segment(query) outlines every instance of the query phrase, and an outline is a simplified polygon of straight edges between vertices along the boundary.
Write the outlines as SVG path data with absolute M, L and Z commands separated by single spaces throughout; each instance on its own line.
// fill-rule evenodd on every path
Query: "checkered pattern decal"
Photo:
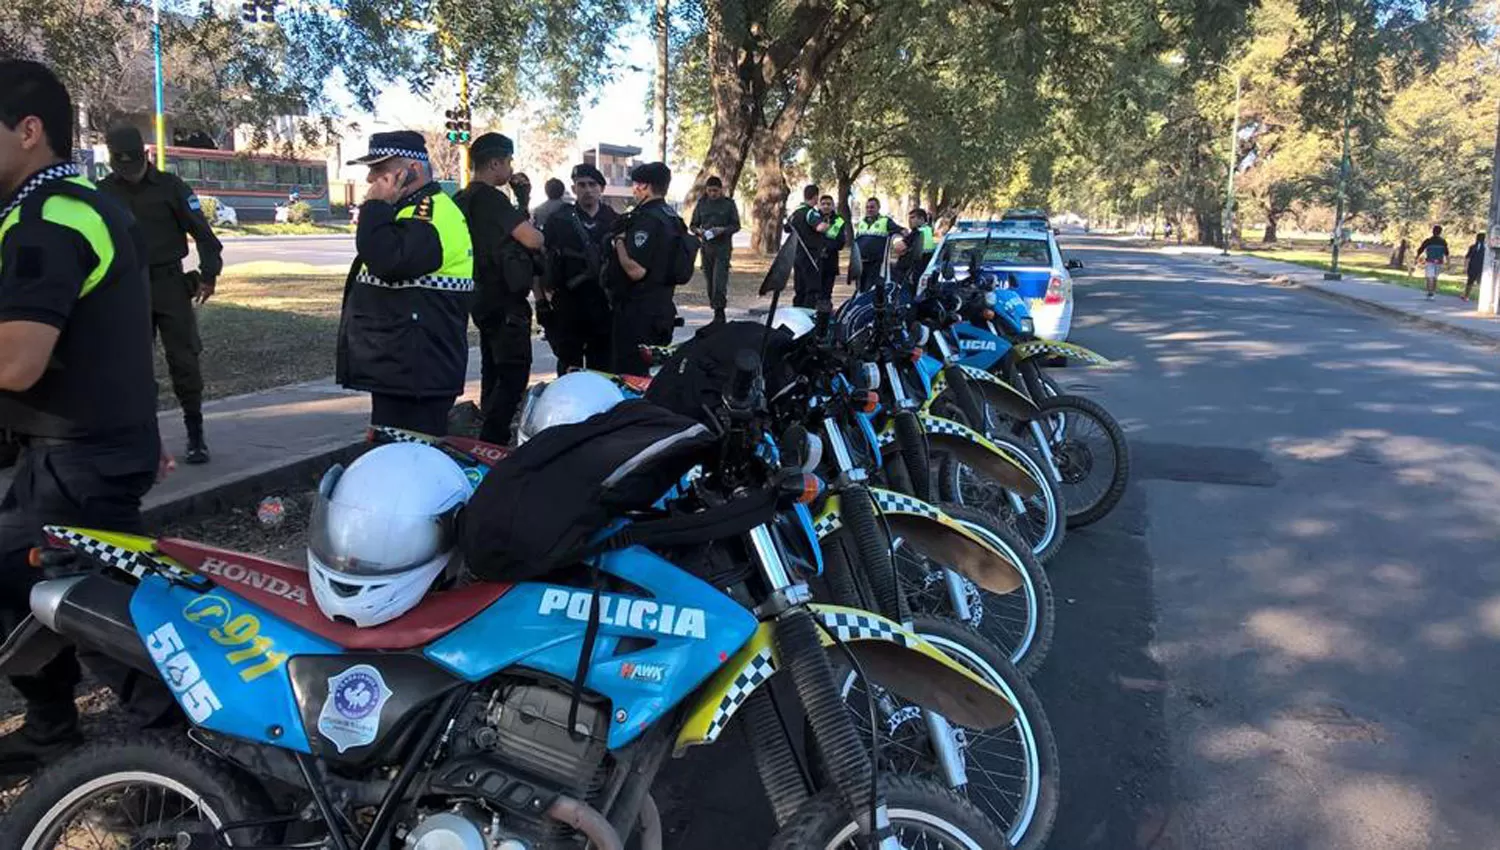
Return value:
M 863 612 L 817 610 L 817 615 L 825 628 L 841 641 L 864 639 L 881 639 L 909 648 L 914 646 L 908 633 L 891 621 Z
M 387 147 L 373 147 L 368 150 L 367 158 L 380 157 L 397 157 L 411 159 L 426 162 L 430 159 L 425 152 L 401 148 Z
M 44 533 L 67 544 L 76 550 L 106 565 L 120 570 L 140 579 L 153 572 L 165 573 L 184 581 L 200 580 L 194 574 L 175 565 L 106 542 L 79 532 L 60 526 L 44 526 Z M 143 557 L 149 563 L 142 563 Z
M 925 502 L 908 495 L 881 489 L 872 489 L 871 494 L 878 510 L 910 514 L 915 514 L 935 519 L 941 519 L 942 515 L 936 508 Z
M 894 421 L 888 423 L 884 429 L 877 435 L 878 439 L 879 445 L 883 447 L 892 444 L 896 439 L 894 425 Z
M 433 275 L 425 275 L 413 279 L 397 281 L 386 281 L 362 269 L 356 279 L 358 283 L 389 289 L 424 288 L 454 292 L 472 292 L 474 288 L 473 278 L 456 277 Z
M 70 163 L 61 163 L 42 170 L 30 178 L 15 194 L 12 199 L 0 212 L 0 222 L 6 218 L 25 201 L 27 197 L 50 180 L 80 176 L 80 171 L 76 164 Z
M 426 435 L 389 426 L 372 426 L 372 431 L 381 436 L 393 442 L 404 443 L 414 443 L 426 445 L 435 445 L 437 440 Z
M 959 423 L 943 418 L 935 417 L 924 417 L 922 424 L 929 433 L 950 435 L 962 437 L 966 439 L 972 439 L 978 435 L 974 431 Z
M 772 649 L 768 646 L 749 659 L 736 677 L 715 711 L 705 733 L 705 743 L 713 743 L 746 699 L 775 672 L 775 666 L 772 656 Z
M 1099 365 L 1109 365 L 1110 361 L 1102 356 L 1085 348 L 1067 343 L 1045 340 L 1035 340 L 1016 345 L 1015 350 L 1022 359 L 1026 359 L 1043 354 L 1050 354 L 1057 355 Z
M 838 530 L 842 524 L 840 515 L 835 511 L 828 511 L 815 519 L 814 524 L 814 531 L 816 536 L 820 539 Z

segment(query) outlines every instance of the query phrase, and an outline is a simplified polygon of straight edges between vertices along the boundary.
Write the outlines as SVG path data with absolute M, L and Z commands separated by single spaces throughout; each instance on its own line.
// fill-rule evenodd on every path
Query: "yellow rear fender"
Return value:
M 839 643 L 846 646 L 872 681 L 907 701 L 940 713 L 953 722 L 969 728 L 988 729 L 1012 722 L 1016 709 L 1000 691 L 920 637 L 896 623 L 871 612 L 845 607 L 815 604 L 808 606 L 820 627 L 820 641 L 838 663 L 846 660 Z M 763 622 L 745 645 L 699 689 L 675 743 L 674 753 L 680 756 L 688 747 L 714 743 L 747 699 L 776 673 L 779 666 L 774 640 L 774 622 Z
M 928 414 L 918 414 L 928 438 L 929 445 L 935 450 L 949 453 L 965 465 L 999 482 L 1007 489 L 1023 497 L 1033 496 L 1040 491 L 1041 485 L 1009 454 L 977 432 L 961 423 Z
M 1021 421 L 1029 421 L 1039 415 L 1039 410 L 1035 402 L 1024 392 L 1010 384 L 1002 378 L 986 370 L 963 364 L 958 364 L 969 378 L 972 389 L 982 397 L 988 406 L 1002 416 Z
M 911 541 L 918 551 L 957 571 L 986 590 L 1001 594 L 1013 592 L 1022 585 L 1022 571 L 1009 555 L 930 504 L 907 495 L 871 487 L 871 497 L 893 536 Z M 815 520 L 814 527 L 820 541 L 843 528 L 840 500 L 835 496 L 829 498 Z
M 1082 346 L 1066 342 L 1038 339 L 1014 345 L 1014 351 L 1019 359 L 1023 360 L 1039 356 L 1060 356 L 1090 365 L 1109 366 L 1114 364 L 1107 358 Z
M 44 532 L 54 543 L 71 549 L 83 556 L 106 566 L 123 571 L 139 579 L 152 572 L 166 572 L 188 581 L 202 581 L 199 577 L 183 568 L 170 558 L 157 552 L 155 538 L 137 535 L 65 526 L 44 526 Z

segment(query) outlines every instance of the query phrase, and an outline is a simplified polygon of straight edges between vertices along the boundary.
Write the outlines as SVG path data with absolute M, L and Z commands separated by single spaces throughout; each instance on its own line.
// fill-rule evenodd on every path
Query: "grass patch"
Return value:
M 225 226 L 216 227 L 216 230 L 227 235 L 275 236 L 308 235 L 346 235 L 354 232 L 354 226 L 347 224 L 307 223 L 245 223 L 233 227 Z
M 1391 268 L 1388 263 L 1389 253 L 1386 247 L 1366 248 L 1350 248 L 1341 251 L 1340 264 L 1342 273 L 1375 279 L 1388 283 L 1425 292 L 1425 275 L 1420 268 L 1410 272 Z M 1240 252 L 1253 256 L 1291 263 L 1326 272 L 1331 270 L 1331 256 L 1328 251 L 1305 247 L 1290 247 L 1268 246 Z M 1466 277 L 1462 273 L 1462 258 L 1450 258 L 1448 269 L 1459 269 L 1459 273 L 1445 272 L 1438 277 L 1438 292 L 1461 297 Z

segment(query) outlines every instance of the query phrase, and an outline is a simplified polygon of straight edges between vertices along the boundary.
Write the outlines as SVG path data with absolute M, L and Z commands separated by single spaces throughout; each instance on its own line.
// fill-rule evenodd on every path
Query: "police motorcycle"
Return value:
M 966 273 L 957 272 L 955 258 L 943 258 L 935 277 L 961 295 L 963 320 L 950 329 L 962 365 L 971 370 L 995 375 L 1023 391 L 1035 402 L 1040 414 L 1028 420 L 992 406 L 983 412 L 984 432 L 993 438 L 1002 433 L 1022 440 L 1040 457 L 1049 476 L 1058 486 L 1066 502 L 1068 527 L 1077 528 L 1101 520 L 1118 504 L 1128 483 L 1130 459 L 1122 428 L 1103 406 L 1089 398 L 1064 393 L 1043 367 L 1055 358 L 1091 365 L 1109 365 L 1108 359 L 1077 344 L 1037 338 L 1027 304 L 1015 292 L 1014 280 L 1000 269 L 983 268 L 983 245 L 969 254 Z
M 1044 564 L 1061 548 L 1066 526 L 1061 494 L 1057 483 L 1047 474 L 1042 458 L 1010 431 L 985 427 L 993 411 L 1015 421 L 1028 422 L 1040 413 L 1029 397 L 990 372 L 965 365 L 931 315 L 937 302 L 919 288 L 914 293 L 884 277 L 882 286 L 858 293 L 838 308 L 838 322 L 848 340 L 863 340 L 866 351 L 894 351 L 898 353 L 868 367 L 894 412 L 880 434 L 882 446 L 899 448 L 898 455 L 925 465 L 937 476 L 936 495 L 945 505 L 962 505 L 993 516 L 1028 542 L 1034 555 Z M 997 451 L 1024 473 L 1018 478 L 987 474 L 983 463 Z M 916 486 L 924 486 L 926 477 L 919 473 L 913 477 Z M 926 328 L 917 338 L 909 330 L 918 325 Z
M 32 593 L 32 615 L 0 650 L 0 673 L 31 673 L 51 658 L 59 636 L 161 678 L 192 723 L 186 735 L 133 734 L 88 745 L 39 772 L 0 822 L 0 846 L 41 850 L 106 835 L 101 846 L 525 850 L 589 846 L 617 850 L 635 832 L 643 849 L 663 846 L 650 783 L 665 756 L 715 742 L 741 712 L 759 774 L 781 826 L 771 848 L 1007 847 L 1007 840 L 968 801 L 930 782 L 883 772 L 878 734 L 866 743 L 843 704 L 835 671 L 844 665 L 914 705 L 976 730 L 1008 725 L 1015 711 L 1003 692 L 906 627 L 867 611 L 812 603 L 795 564 L 814 545 L 791 538 L 777 516 L 818 487 L 803 471 L 780 462 L 751 363 L 736 374 L 716 429 L 652 419 L 666 433 L 616 467 L 592 494 L 600 504 L 632 505 L 661 481 L 680 481 L 709 454 L 718 464 L 678 489 L 676 502 L 703 508 L 664 516 L 659 506 L 623 509 L 558 568 L 522 581 L 435 585 L 453 567 L 457 517 L 472 493 L 471 465 L 454 462 L 454 447 L 405 442 L 381 446 L 325 477 L 312 523 L 307 570 L 188 541 L 49 526 L 53 547 L 34 555 L 48 575 Z M 816 793 L 807 787 L 766 681 L 787 670 L 824 780 Z M 679 549 L 711 552 L 733 568 L 712 584 L 659 553 Z M 529 469 L 525 446 L 482 477 L 481 489 L 508 469 Z M 683 533 L 728 522 L 744 531 L 699 543 Z M 553 444 L 573 438 L 594 419 L 552 429 Z M 469 524 L 467 541 L 496 529 Z

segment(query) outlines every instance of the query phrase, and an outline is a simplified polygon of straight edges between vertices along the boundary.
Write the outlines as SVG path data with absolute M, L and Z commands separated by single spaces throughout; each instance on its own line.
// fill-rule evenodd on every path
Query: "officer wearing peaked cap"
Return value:
M 346 282 L 337 353 L 337 379 L 344 387 L 372 394 L 372 424 L 438 435 L 446 433 L 448 412 L 465 385 L 468 356 L 467 327 L 474 268 L 471 238 L 465 216 L 432 177 L 425 141 L 419 132 L 400 131 L 373 134 L 367 154 L 348 163 L 369 166 L 365 200 L 361 206 L 356 236 L 357 255 Z

